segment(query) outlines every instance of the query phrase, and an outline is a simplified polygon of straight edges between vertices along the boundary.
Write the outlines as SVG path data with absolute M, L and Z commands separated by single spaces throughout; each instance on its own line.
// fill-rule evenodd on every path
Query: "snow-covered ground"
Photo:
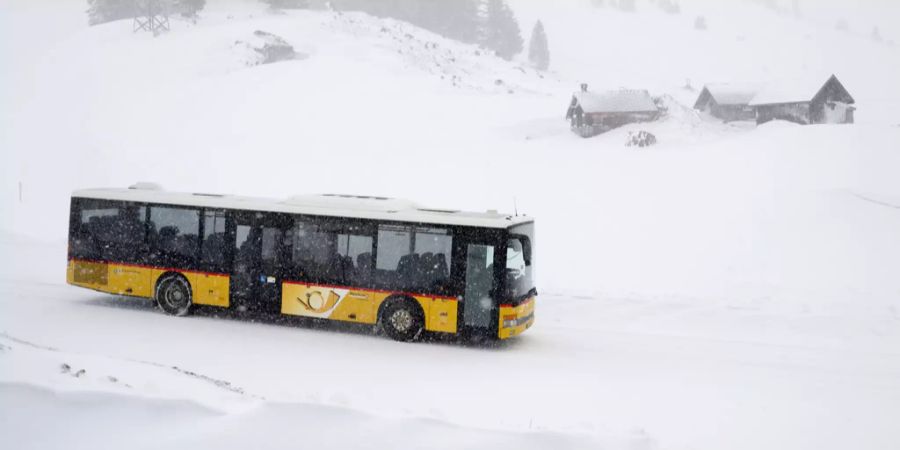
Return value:
M 900 415 L 900 311 L 866 307 L 823 313 L 812 298 L 806 311 L 766 303 L 734 305 L 667 298 L 541 296 L 540 322 L 518 339 L 490 348 L 452 344 L 407 345 L 372 336 L 365 328 L 313 327 L 302 323 L 220 317 L 212 309 L 183 320 L 163 315 L 149 302 L 71 289 L 48 274 L 34 277 L 48 266 L 63 267 L 61 247 L 5 242 L 0 250 L 16 255 L 17 268 L 6 268 L 0 286 L 0 406 L 6 419 L 0 423 L 0 443 L 5 448 L 114 448 L 129 447 L 218 448 L 293 448 L 301 442 L 316 448 L 484 448 L 497 445 L 531 448 L 680 449 L 841 448 L 893 449 L 900 438 L 895 419 Z
M 315 448 L 597 448 L 624 449 L 894 449 L 900 446 L 900 163 L 899 48 L 869 39 L 859 18 L 847 34 L 824 22 L 779 15 L 750 3 L 684 2 L 681 16 L 650 11 L 628 14 L 571 3 L 515 2 L 524 30 L 541 17 L 550 39 L 552 72 L 544 75 L 398 22 L 320 12 L 271 13 L 248 1 L 212 2 L 197 25 L 176 19 L 172 32 L 157 38 L 132 33 L 128 20 L 87 28 L 81 3 L 17 1 L 0 6 L 0 270 L 0 448 L 118 448 L 127 447 L 292 448 L 304 442 Z M 405 197 L 432 206 L 468 209 L 513 209 L 537 217 L 538 312 L 536 325 L 520 338 L 491 348 L 449 343 L 404 345 L 369 335 L 369 330 L 222 316 L 209 309 L 185 320 L 163 316 L 150 303 L 75 289 L 64 284 L 68 194 L 75 188 L 126 185 L 148 179 L 178 190 L 286 197 L 294 193 L 341 192 Z M 722 125 L 688 109 L 703 82 L 762 80 L 833 71 L 857 99 L 859 123 L 852 126 Z M 571 90 L 584 80 L 595 88 L 642 87 L 665 99 L 670 115 L 661 122 L 619 129 L 587 141 L 574 136 L 562 118 Z M 249 40 L 256 29 L 276 33 L 304 54 L 294 61 L 247 68 L 236 42 Z M 640 151 L 623 146 L 628 130 L 652 131 L 661 143 Z M 691 28 L 698 13 L 708 17 L 707 32 Z

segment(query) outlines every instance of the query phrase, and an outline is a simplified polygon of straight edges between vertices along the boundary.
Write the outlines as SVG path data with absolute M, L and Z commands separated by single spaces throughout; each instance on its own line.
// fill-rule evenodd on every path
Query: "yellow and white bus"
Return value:
M 521 333 L 532 325 L 536 291 L 534 284 L 534 219 L 490 212 L 481 213 L 428 209 L 407 201 L 380 197 L 333 195 L 299 196 L 281 200 L 218 195 L 167 192 L 152 184 L 138 184 L 126 189 L 92 189 L 75 191 L 71 198 L 67 283 L 113 294 L 155 299 L 163 312 L 184 317 L 196 304 L 377 325 L 392 339 L 415 340 L 426 332 L 487 336 L 504 339 Z

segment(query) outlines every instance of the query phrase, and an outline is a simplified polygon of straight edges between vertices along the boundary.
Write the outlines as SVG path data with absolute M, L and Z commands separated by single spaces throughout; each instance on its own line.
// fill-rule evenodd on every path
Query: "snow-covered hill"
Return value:
M 898 58 L 873 58 L 872 54 L 897 50 L 847 37 L 845 45 L 817 48 L 807 25 L 778 28 L 783 50 L 773 53 L 761 32 L 756 47 L 740 52 L 709 53 L 724 46 L 716 39 L 695 41 L 696 31 L 664 13 L 631 14 L 593 8 L 545 10 L 556 70 L 545 76 L 407 25 L 357 14 L 302 11 L 275 14 L 247 2 L 213 7 L 197 25 L 175 20 L 173 32 L 158 38 L 132 32 L 128 20 L 85 28 L 80 10 L 70 9 L 72 23 L 25 41 L 8 53 L 18 70 L 11 73 L 4 148 L 4 228 L 53 239 L 64 236 L 68 191 L 85 186 L 120 186 L 150 178 L 172 189 L 282 196 L 298 193 L 339 191 L 413 198 L 421 203 L 466 209 L 512 209 L 514 202 L 541 221 L 541 285 L 545 290 L 750 299 L 778 297 L 791 291 L 810 291 L 827 298 L 862 289 L 887 302 L 899 287 L 892 274 L 900 262 L 892 212 L 861 201 L 855 195 L 900 194 L 894 170 L 900 160 L 892 146 L 900 135 L 889 114 L 866 124 L 866 92 L 898 92 L 898 86 L 881 78 L 898 72 Z M 759 128 L 721 125 L 687 109 L 694 93 L 683 91 L 684 78 L 703 71 L 697 61 L 712 57 L 716 67 L 783 67 L 785 77 L 804 72 L 802 67 L 786 63 L 793 52 L 820 61 L 812 70 L 833 67 L 859 99 L 860 124 L 848 127 L 771 124 Z M 621 129 L 587 141 L 573 136 L 562 119 L 572 85 L 586 77 L 599 89 L 626 82 L 668 99 L 670 115 L 658 123 Z M 251 37 L 255 29 L 274 33 L 290 41 L 305 58 L 248 68 L 235 42 Z M 610 33 L 615 36 L 645 19 L 663 43 L 650 46 L 644 33 L 614 45 L 567 52 L 564 44 Z M 622 146 L 626 132 L 640 127 L 657 134 L 659 146 L 639 152 Z M 9 30 L 43 17 L 12 9 Z M 759 8 L 738 3 L 737 14 Z M 866 83 L 849 81 L 865 73 L 872 76 Z M 724 72 L 710 69 L 710 78 L 722 79 Z M 629 54 L 651 54 L 653 58 L 625 58 Z M 829 28 L 820 37 L 837 39 Z M 603 24 L 593 31 L 587 21 Z M 624 52 L 619 59 L 604 52 Z
M 665 449 L 748 448 L 895 448 L 900 438 L 889 420 L 897 412 L 900 291 L 900 121 L 899 48 L 870 39 L 866 30 L 882 18 L 849 13 L 851 32 L 836 31 L 825 11 L 799 19 L 747 2 L 683 1 L 681 14 L 669 15 L 639 0 L 637 14 L 576 2 L 514 1 L 524 31 L 541 18 L 550 37 L 551 72 L 544 74 L 396 21 L 321 11 L 272 12 L 251 1 L 211 1 L 197 24 L 173 19 L 173 31 L 158 37 L 133 33 L 128 20 L 87 28 L 81 2 L 15 1 L 0 6 L 0 212 L 0 397 L 0 412 L 8 416 L 10 404 L 35 406 L 6 428 L 0 447 L 24 447 L 34 417 L 87 408 L 93 421 L 111 418 L 102 411 L 121 411 L 124 418 L 167 417 L 179 411 L 203 433 L 176 426 L 171 445 L 224 444 L 214 431 L 249 418 L 271 426 L 276 415 L 304 421 L 327 414 L 321 430 L 334 430 L 343 422 L 369 427 L 365 438 L 334 443 L 390 444 L 370 430 L 418 427 L 453 438 L 438 446 L 480 448 L 493 439 L 540 447 Z M 154 180 L 171 189 L 284 197 L 295 193 L 340 192 L 406 197 L 433 206 L 476 210 L 514 207 L 537 218 L 538 322 L 528 335 L 498 350 L 436 345 L 413 348 L 350 333 L 201 317 L 174 322 L 145 303 L 131 303 L 62 286 L 69 191 L 79 187 L 129 185 L 138 180 Z M 857 126 L 724 125 L 689 109 L 703 82 L 787 78 L 834 72 L 857 99 Z M 669 114 L 659 122 L 619 129 L 589 140 L 571 134 L 563 117 L 572 90 L 583 81 L 595 88 L 645 88 L 667 103 Z M 260 29 L 288 40 L 303 57 L 249 68 L 241 45 Z M 640 150 L 624 147 L 626 134 L 639 129 L 654 132 L 660 144 Z M 215 380 L 231 382 L 247 395 L 220 388 Z M 707 18 L 707 31 L 692 28 L 697 14 Z M 321 347 L 297 357 L 297 349 L 312 341 Z M 131 437 L 152 439 L 152 429 L 135 429 Z M 893 7 L 863 6 L 891 17 Z M 396 396 L 405 385 L 425 394 Z M 358 373 L 370 374 L 374 384 L 358 384 Z M 430 444 L 424 431 L 411 446 Z M 313 382 L 297 383 L 297 373 L 307 373 Z M 83 392 L 109 392 L 102 400 Z M 89 379 L 73 375 L 85 367 Z

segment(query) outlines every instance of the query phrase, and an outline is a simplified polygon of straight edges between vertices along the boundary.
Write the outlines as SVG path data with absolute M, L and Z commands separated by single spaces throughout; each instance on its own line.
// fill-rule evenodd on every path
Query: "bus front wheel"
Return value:
M 192 305 L 192 299 L 190 286 L 187 280 L 180 275 L 174 274 L 165 277 L 158 283 L 156 294 L 156 300 L 159 306 L 165 313 L 175 316 L 184 316 L 189 313 Z
M 407 342 L 412 341 L 418 338 L 424 329 L 424 315 L 421 309 L 417 303 L 407 298 L 399 298 L 390 301 L 382 310 L 380 318 L 380 324 L 385 333 L 394 340 Z

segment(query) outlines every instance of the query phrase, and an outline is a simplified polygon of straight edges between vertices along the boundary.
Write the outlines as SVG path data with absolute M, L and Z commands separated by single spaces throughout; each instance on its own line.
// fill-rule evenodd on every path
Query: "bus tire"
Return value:
M 161 310 L 170 315 L 181 317 L 189 314 L 192 306 L 192 293 L 190 283 L 181 274 L 169 274 L 163 276 L 157 284 L 156 295 L 156 300 Z
M 389 299 L 381 310 L 379 320 L 382 330 L 391 338 L 398 341 L 407 342 L 415 340 L 421 335 L 424 329 L 424 314 L 418 302 L 408 298 L 402 297 Z

